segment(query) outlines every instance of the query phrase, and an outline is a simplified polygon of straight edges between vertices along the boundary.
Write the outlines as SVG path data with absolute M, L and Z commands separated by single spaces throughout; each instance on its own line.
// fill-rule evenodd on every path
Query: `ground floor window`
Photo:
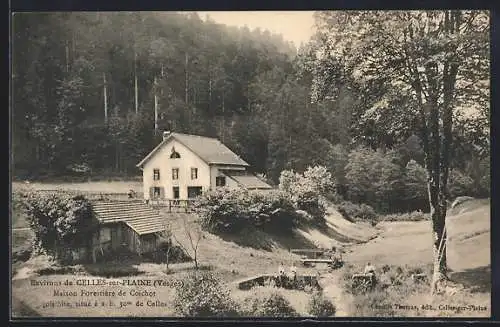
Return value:
M 163 198 L 164 193 L 163 191 L 163 187 L 151 187 L 150 190 L 150 197 L 154 199 Z
M 194 198 L 202 194 L 202 187 L 189 187 L 187 188 L 188 194 L 188 198 Z
M 173 197 L 174 199 L 178 199 L 180 198 L 180 194 L 179 187 L 177 186 L 175 187 L 173 187 Z
M 100 230 L 100 243 L 103 243 L 111 241 L 111 229 L 108 227 L 102 227 Z
M 216 186 L 218 187 L 222 187 L 226 185 L 226 180 L 225 176 L 217 176 L 216 179 Z

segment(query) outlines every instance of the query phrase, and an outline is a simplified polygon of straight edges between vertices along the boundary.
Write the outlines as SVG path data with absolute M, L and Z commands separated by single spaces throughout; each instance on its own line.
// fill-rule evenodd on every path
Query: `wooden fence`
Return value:
M 194 201 L 193 199 L 151 199 L 146 202 L 154 207 L 168 208 L 169 213 L 170 212 L 192 212 L 193 207 L 192 205 Z
M 64 193 L 69 194 L 80 195 L 84 196 L 89 199 L 94 200 L 116 200 L 114 201 L 121 200 L 119 201 L 126 200 L 139 201 L 143 201 L 143 192 L 128 193 L 130 192 L 115 192 L 111 193 L 99 192 L 86 191 L 72 190 L 56 189 L 51 190 L 47 189 L 48 190 L 36 190 L 36 192 L 57 193 Z
M 194 199 L 156 199 L 144 200 L 142 192 L 133 193 L 131 194 L 127 192 L 118 192 L 112 193 L 96 192 L 84 191 L 70 190 L 56 189 L 54 190 L 37 190 L 36 192 L 58 193 L 62 193 L 78 195 L 82 195 L 91 200 L 118 201 L 135 201 L 148 204 L 155 208 L 167 208 L 169 212 L 192 212 Z

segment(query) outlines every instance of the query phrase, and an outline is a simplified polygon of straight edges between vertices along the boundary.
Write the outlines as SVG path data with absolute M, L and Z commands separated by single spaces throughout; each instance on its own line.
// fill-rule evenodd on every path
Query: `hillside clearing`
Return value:
M 281 262 L 286 266 L 297 264 L 297 274 L 320 274 L 320 281 L 326 295 L 337 304 L 337 316 L 351 316 L 359 313 L 351 306 L 352 298 L 339 287 L 339 277 L 343 270 L 329 271 L 326 266 L 306 267 L 298 265 L 300 257 L 289 252 L 289 248 L 341 245 L 346 251 L 344 258 L 347 263 L 362 267 L 367 261 L 372 261 L 378 268 L 385 264 L 416 267 L 428 265 L 432 259 L 430 225 L 429 221 L 409 222 L 383 222 L 375 228 L 367 224 L 350 223 L 330 207 L 327 219 L 328 230 L 311 227 L 297 230 L 295 236 L 273 235 L 260 231 L 244 231 L 231 237 L 203 232 L 198 255 L 201 267 L 217 273 L 232 289 L 232 296 L 241 300 L 251 293 L 234 289 L 233 281 L 261 274 L 276 274 Z M 483 203 L 479 206 L 472 201 L 469 206 L 461 207 L 458 214 L 448 216 L 449 235 L 448 259 L 452 272 L 452 279 L 463 284 L 466 289 L 463 295 L 455 296 L 453 304 L 468 298 L 479 304 L 489 306 L 491 282 L 490 257 L 490 206 Z M 150 316 L 173 316 L 171 300 L 175 291 L 171 288 L 163 288 L 158 291 L 157 298 L 166 303 L 166 307 L 133 308 L 126 311 L 111 307 L 82 309 L 50 307 L 47 303 L 47 288 L 30 286 L 30 280 L 52 281 L 70 279 L 92 279 L 96 277 L 80 273 L 76 274 L 36 276 L 32 273 L 38 264 L 29 262 L 17 264 L 18 274 L 13 281 L 13 294 L 16 298 L 16 312 L 32 312 L 25 308 L 33 309 L 43 316 Z M 193 262 L 171 264 L 167 275 L 165 265 L 145 262 L 133 263 L 117 262 L 124 266 L 128 265 L 139 271 L 141 275 L 128 278 L 162 278 L 170 280 L 181 280 L 193 267 Z M 180 242 L 189 250 L 189 241 L 186 235 L 183 222 L 195 219 L 194 215 L 181 213 L 173 214 L 162 210 L 162 215 Z M 309 295 L 303 292 L 279 290 L 292 304 L 301 315 L 306 316 L 305 306 Z M 14 231 L 14 242 L 27 242 L 29 233 L 25 231 Z M 408 299 L 409 303 L 426 303 L 428 295 L 416 295 Z M 140 299 L 129 294 L 122 300 L 134 302 Z M 488 315 L 490 311 L 475 313 L 481 316 Z M 270 290 L 262 290 L 255 295 L 266 293 Z M 128 293 L 135 288 L 126 287 Z

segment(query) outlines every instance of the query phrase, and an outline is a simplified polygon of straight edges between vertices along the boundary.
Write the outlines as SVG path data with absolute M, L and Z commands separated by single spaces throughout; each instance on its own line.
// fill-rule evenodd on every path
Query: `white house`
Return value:
M 157 146 L 136 166 L 143 170 L 143 181 L 144 199 L 188 199 L 193 198 L 205 191 L 221 187 L 255 189 L 272 189 L 269 185 L 247 171 L 249 164 L 243 160 L 217 139 L 207 137 L 170 132 L 164 132 L 162 142 Z

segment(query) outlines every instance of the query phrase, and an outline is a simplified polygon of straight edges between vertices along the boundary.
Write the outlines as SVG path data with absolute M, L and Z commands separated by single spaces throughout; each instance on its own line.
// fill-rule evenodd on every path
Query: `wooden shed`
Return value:
M 139 201 L 93 201 L 92 206 L 97 218 L 99 221 L 99 229 L 93 234 L 92 247 L 92 257 L 94 262 L 98 254 L 104 254 L 112 250 L 127 249 L 140 255 L 156 251 L 160 232 L 167 230 L 164 221 L 157 211 L 149 206 Z

